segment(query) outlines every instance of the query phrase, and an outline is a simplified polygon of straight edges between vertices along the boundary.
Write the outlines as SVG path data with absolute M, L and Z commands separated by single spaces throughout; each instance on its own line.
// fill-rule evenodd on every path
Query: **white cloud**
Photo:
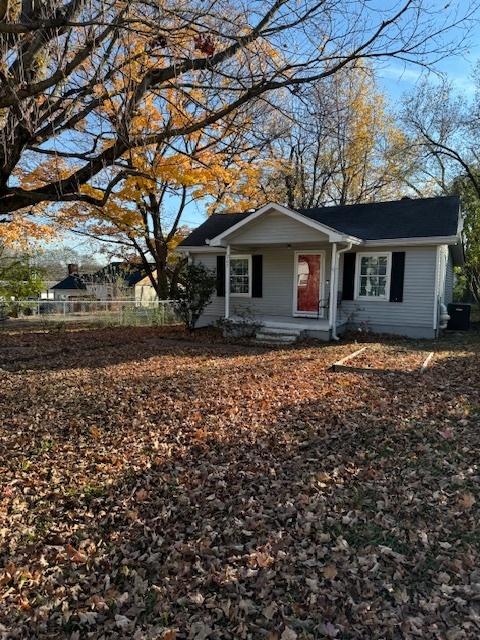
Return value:
M 421 68 L 407 68 L 402 65 L 389 65 L 381 68 L 378 74 L 378 77 L 387 81 L 396 81 L 408 84 L 415 84 L 424 73 Z

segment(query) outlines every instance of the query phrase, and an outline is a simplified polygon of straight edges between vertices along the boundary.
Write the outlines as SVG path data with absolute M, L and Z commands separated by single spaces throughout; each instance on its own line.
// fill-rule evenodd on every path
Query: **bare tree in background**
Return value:
M 423 195 L 436 194 L 457 195 L 461 198 L 464 220 L 463 231 L 466 243 L 465 252 L 464 282 L 471 298 L 478 302 L 480 298 L 480 97 L 480 68 L 478 64 L 471 76 L 477 87 L 476 95 L 470 100 L 454 91 L 451 85 L 446 82 L 431 83 L 425 82 L 413 93 L 408 94 L 404 97 L 402 118 L 405 132 L 409 135 L 407 147 L 414 150 L 417 157 L 416 180 L 419 189 Z
M 103 264 L 100 260 L 92 251 L 88 252 L 87 247 L 76 249 L 65 245 L 57 246 L 52 245 L 42 249 L 37 248 L 32 255 L 32 264 L 36 267 L 42 270 L 45 279 L 51 281 L 59 281 L 65 278 L 68 274 L 68 264 L 75 264 L 80 274 L 89 274 L 98 270 Z
M 343 205 L 390 199 L 401 196 L 411 165 L 405 161 L 404 137 L 393 116 L 388 110 L 385 96 L 377 88 L 372 68 L 360 60 L 329 77 L 321 80 L 303 92 L 301 98 L 294 96 L 291 101 L 292 107 L 284 112 L 285 132 L 270 145 L 270 164 L 269 181 L 270 199 L 284 204 L 294 209 L 309 208 L 331 205 Z

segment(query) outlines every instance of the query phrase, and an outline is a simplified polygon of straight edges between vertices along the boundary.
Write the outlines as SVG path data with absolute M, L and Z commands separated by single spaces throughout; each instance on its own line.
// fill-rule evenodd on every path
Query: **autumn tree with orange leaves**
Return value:
M 293 89 L 331 75 L 356 59 L 394 59 L 428 65 L 460 46 L 448 30 L 453 24 L 464 27 L 457 38 L 467 47 L 469 29 L 475 27 L 479 1 L 452 2 L 439 19 L 431 0 L 405 0 L 382 9 L 368 2 L 272 0 L 268 2 L 224 0 L 210 4 L 200 0 L 181 3 L 171 0 L 146 1 L 42 0 L 38 2 L 3 0 L 0 6 L 0 121 L 0 219 L 7 223 L 15 212 L 35 213 L 35 207 L 68 202 L 82 202 L 101 207 L 132 171 L 122 161 L 128 153 L 144 145 L 168 144 L 174 149 L 176 141 L 199 131 L 215 136 L 215 128 L 245 104 L 268 99 L 277 89 Z M 173 127 L 161 120 L 139 125 L 137 115 L 148 102 L 155 103 L 162 114 L 166 105 L 183 110 Z M 40 171 L 47 159 L 53 159 L 48 174 Z
M 175 294 L 182 261 L 171 251 L 189 232 L 183 221 L 185 213 L 194 202 L 201 201 L 204 207 L 212 209 L 233 191 L 238 197 L 234 198 L 236 210 L 251 207 L 249 197 L 261 173 L 254 161 L 263 145 L 262 138 L 269 135 L 265 126 L 266 110 L 259 111 L 246 104 L 214 127 L 215 131 L 207 135 L 201 130 L 178 139 L 175 144 L 146 144 L 128 152 L 122 159 L 122 166 L 128 175 L 112 192 L 106 203 L 101 207 L 82 202 L 63 207 L 57 216 L 69 230 L 102 242 L 110 254 L 130 261 L 141 262 L 159 298 L 172 298 Z M 162 114 L 151 104 L 137 115 L 138 126 L 161 120 L 173 128 L 183 116 L 178 106 L 172 109 L 169 104 Z M 100 190 L 88 186 L 84 188 L 93 196 L 101 196 Z

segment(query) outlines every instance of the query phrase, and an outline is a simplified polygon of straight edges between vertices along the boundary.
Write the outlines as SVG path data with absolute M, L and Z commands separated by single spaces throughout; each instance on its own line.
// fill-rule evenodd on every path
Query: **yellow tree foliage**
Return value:
M 333 77 L 320 82 L 307 94 L 302 96 L 302 102 L 293 99 L 290 110 L 285 117 L 285 133 L 271 148 L 270 157 L 266 158 L 263 171 L 270 199 L 282 202 L 293 208 L 340 205 L 399 198 L 405 191 L 413 160 L 405 149 L 405 137 L 388 110 L 385 97 L 376 87 L 373 69 L 366 63 L 350 65 Z
M 63 220 L 66 227 L 108 243 L 122 258 L 134 254 L 141 259 L 144 267 L 160 297 L 170 297 L 173 293 L 180 265 L 172 252 L 174 248 L 189 232 L 182 223 L 182 218 L 189 205 L 199 201 L 210 214 L 220 200 L 224 210 L 228 203 L 223 197 L 227 194 L 242 194 L 241 200 L 235 199 L 235 210 L 243 210 L 252 206 L 251 199 L 259 174 L 253 162 L 256 152 L 245 149 L 238 139 L 233 146 L 225 147 L 225 141 L 235 135 L 234 122 L 229 124 L 217 133 L 222 145 L 212 143 L 211 139 L 197 133 L 182 140 L 182 149 L 173 150 L 167 145 L 146 145 L 129 153 L 122 159 L 125 176 L 102 208 L 78 203 L 63 208 L 56 218 Z M 82 190 L 94 198 L 100 197 L 100 192 L 88 184 Z M 152 107 L 148 113 L 137 116 L 141 127 L 144 119 L 157 117 Z M 173 117 L 179 118 L 178 111 Z
M 27 219 L 23 216 L 19 215 L 14 215 L 10 221 L 0 225 L 0 247 L 8 247 L 13 250 L 26 250 L 30 248 L 32 241 L 44 241 L 55 237 L 55 229 L 49 224 L 43 224 L 33 220 Z
M 346 204 L 376 200 L 394 199 L 400 196 L 405 187 L 402 180 L 405 170 L 404 155 L 398 155 L 404 144 L 404 135 L 386 109 L 386 98 L 377 88 L 372 69 L 368 67 L 363 66 L 351 70 L 347 69 L 330 83 L 336 102 L 336 107 L 330 120 L 332 129 L 331 143 L 327 149 L 333 170 L 332 180 L 328 190 L 329 199 L 338 204 Z

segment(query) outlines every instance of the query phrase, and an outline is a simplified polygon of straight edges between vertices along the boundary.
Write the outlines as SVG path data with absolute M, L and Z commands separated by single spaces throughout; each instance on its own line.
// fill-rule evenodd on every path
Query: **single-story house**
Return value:
M 82 277 L 74 269 L 76 265 L 68 265 L 69 271 L 68 276 L 61 281 L 52 286 L 49 290 L 49 293 L 53 293 L 54 300 L 66 300 L 72 298 L 83 298 L 88 297 L 87 287 Z
M 373 331 L 423 338 L 435 338 L 446 323 L 444 306 L 453 300 L 454 267 L 463 265 L 462 220 L 459 198 L 455 197 L 435 197 L 423 199 L 406 198 L 396 201 L 295 210 L 273 203 L 268 204 L 257 210 L 239 214 L 214 214 L 178 245 L 177 250 L 194 262 L 201 262 L 216 271 L 218 280 L 216 293 L 201 319 L 199 326 L 207 325 L 218 319 L 241 317 L 245 309 L 252 306 L 263 326 L 274 328 L 298 327 L 305 334 L 325 340 L 334 338 L 349 325 L 368 328 Z
M 49 289 L 54 293 L 55 300 L 80 299 L 88 299 L 103 300 L 123 298 L 131 299 L 135 298 L 135 288 L 138 283 L 145 278 L 145 271 L 142 266 L 123 262 L 112 262 L 92 274 L 79 275 L 77 265 L 69 263 L 67 277 Z

